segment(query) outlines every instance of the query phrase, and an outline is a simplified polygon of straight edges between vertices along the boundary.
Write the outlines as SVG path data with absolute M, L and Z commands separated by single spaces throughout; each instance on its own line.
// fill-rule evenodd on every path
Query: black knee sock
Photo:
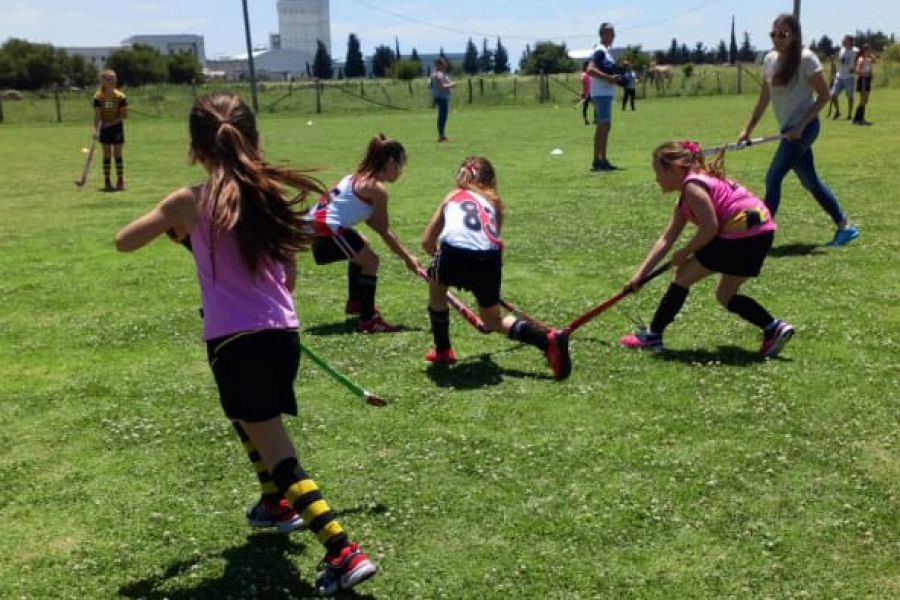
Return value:
M 233 421 L 232 424 L 240 440 L 257 475 L 261 490 L 263 499 L 278 503 L 282 496 L 274 482 L 271 474 L 265 466 L 258 452 L 250 440 L 243 428 L 237 421 Z
M 362 268 L 354 263 L 348 261 L 348 300 L 354 302 L 361 302 L 360 297 L 360 293 L 359 278 L 362 274 Z
M 371 319 L 376 315 L 375 304 L 375 298 L 377 282 L 377 277 L 360 274 L 357 279 L 359 290 L 359 300 L 361 307 L 360 319 L 366 321 Z
M 863 107 L 857 107 L 857 108 L 854 115 L 853 121 L 856 122 L 861 122 L 863 118 Z
M 117 179 L 122 181 L 124 173 L 124 161 L 123 157 L 115 157 L 115 162 Z
M 442 311 L 435 311 L 429 305 L 428 310 L 435 347 L 436 350 L 440 352 L 451 349 L 449 333 L 450 315 L 449 309 Z
M 547 333 L 546 329 L 535 325 L 524 319 L 518 318 L 509 329 L 508 336 L 511 339 L 535 346 L 544 351 L 547 349 Z
M 103 170 L 105 181 L 108 182 L 110 181 L 111 163 L 111 158 L 103 158 Z
M 301 516 L 309 528 L 326 548 L 328 555 L 335 556 L 350 543 L 340 523 L 336 520 L 336 516 L 322 496 L 317 485 L 303 469 L 295 458 L 285 458 L 273 469 L 273 478 L 280 491 L 292 506 Z
M 741 295 L 736 295 L 731 298 L 726 307 L 728 311 L 736 314 L 745 320 L 763 329 L 774 321 L 773 316 L 763 307 L 757 302 L 749 297 Z
M 665 329 L 674 319 L 677 314 L 681 309 L 689 293 L 689 289 L 672 283 L 667 290 L 659 304 L 650 326 L 652 332 L 658 334 L 662 334 Z

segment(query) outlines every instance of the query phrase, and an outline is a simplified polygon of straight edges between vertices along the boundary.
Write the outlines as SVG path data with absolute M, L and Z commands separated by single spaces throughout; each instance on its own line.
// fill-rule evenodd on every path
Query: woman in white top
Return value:
M 791 169 L 795 172 L 803 185 L 829 215 L 837 227 L 835 235 L 827 245 L 840 247 L 859 236 L 858 229 L 852 225 L 831 190 L 820 180 L 815 168 L 812 146 L 819 133 L 820 125 L 818 114 L 829 101 L 829 90 L 822 72 L 822 66 L 815 54 L 802 46 L 802 35 L 799 20 L 789 14 L 782 14 L 775 20 L 770 35 L 775 49 L 764 58 L 764 75 L 759 97 L 749 121 L 740 134 L 739 141 L 747 141 L 771 100 L 782 135 L 782 139 L 767 171 L 765 201 L 772 215 L 776 215 L 780 202 L 782 181 Z
M 855 69 L 857 76 L 857 80 L 856 84 L 857 90 L 860 94 L 860 102 L 853 120 L 853 125 L 872 125 L 865 118 L 865 111 L 868 101 L 871 89 L 872 81 L 872 66 L 875 60 L 870 47 L 868 44 L 864 45 L 856 62 Z

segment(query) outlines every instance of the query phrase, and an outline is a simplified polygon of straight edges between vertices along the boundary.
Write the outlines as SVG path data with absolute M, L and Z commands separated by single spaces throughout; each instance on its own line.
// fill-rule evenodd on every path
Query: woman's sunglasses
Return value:
M 771 31 L 769 35 L 773 39 L 785 39 L 790 37 L 791 35 L 789 31 Z

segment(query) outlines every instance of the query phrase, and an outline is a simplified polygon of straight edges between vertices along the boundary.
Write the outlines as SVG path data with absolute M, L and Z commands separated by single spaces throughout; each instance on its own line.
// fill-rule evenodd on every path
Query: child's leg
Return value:
M 121 189 L 124 187 L 124 172 L 123 149 L 123 144 L 116 144 L 112 146 L 116 165 L 117 183 L 117 187 Z
M 361 298 L 359 278 L 362 274 L 362 268 L 351 260 L 348 263 L 348 289 L 347 312 L 359 312 L 362 303 Z
M 293 444 L 279 416 L 266 421 L 253 423 L 245 421 L 239 422 L 257 450 L 265 466 L 273 474 L 273 480 L 279 491 L 302 517 L 311 530 L 325 547 L 329 556 L 337 556 L 349 543 L 347 536 L 331 509 L 320 493 L 318 487 L 297 461 Z
M 428 309 L 435 349 L 439 353 L 448 352 L 451 348 L 451 344 L 449 334 L 450 314 L 446 295 L 448 288 L 440 283 L 432 280 L 429 285 L 429 302 Z
M 267 469 L 261 457 L 245 431 L 238 421 L 232 421 L 232 424 L 253 467 L 257 475 L 261 490 L 262 499 L 277 502 L 281 499 L 282 496 L 272 478 L 271 472 Z
M 713 273 L 704 267 L 695 259 L 691 259 L 677 270 L 674 281 L 669 287 L 661 300 L 652 320 L 649 333 L 658 335 L 662 335 L 666 327 L 670 324 L 681 309 L 688 295 L 690 286 Z
M 716 290 L 716 300 L 730 312 L 734 313 L 763 330 L 772 324 L 775 320 L 768 311 L 752 298 L 738 294 L 740 287 L 748 278 L 730 275 L 722 275 Z
M 375 298 L 377 282 L 377 271 L 379 264 L 379 258 L 367 244 L 349 260 L 360 268 L 360 273 L 357 277 L 357 281 L 360 306 L 360 318 L 364 321 L 371 320 L 376 315 L 375 304 Z
M 113 144 L 103 144 L 103 170 L 105 186 L 108 189 L 112 187 L 111 178 L 111 167 L 113 148 Z

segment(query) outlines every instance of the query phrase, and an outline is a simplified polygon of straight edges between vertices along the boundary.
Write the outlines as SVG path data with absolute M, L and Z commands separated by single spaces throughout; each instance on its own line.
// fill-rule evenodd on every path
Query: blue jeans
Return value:
M 766 186 L 765 203 L 773 216 L 777 213 L 780 202 L 782 181 L 790 170 L 794 170 L 801 183 L 829 215 L 836 225 L 847 219 L 837 199 L 831 191 L 818 177 L 814 163 L 812 145 L 821 130 L 819 120 L 815 119 L 804 129 L 800 139 L 793 141 L 782 140 L 770 164 L 766 177 Z
M 448 117 L 449 109 L 449 98 L 441 97 L 435 97 L 434 102 L 438 112 L 437 123 L 437 127 L 440 139 L 445 137 L 445 129 Z

